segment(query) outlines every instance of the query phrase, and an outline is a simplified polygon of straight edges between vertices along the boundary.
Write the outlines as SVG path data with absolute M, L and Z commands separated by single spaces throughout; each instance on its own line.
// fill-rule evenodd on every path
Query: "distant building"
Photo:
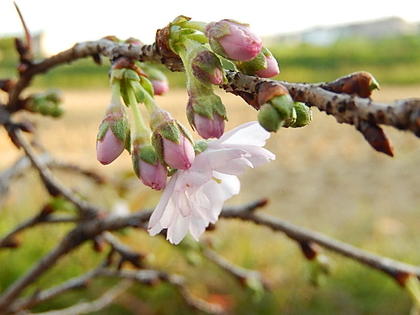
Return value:
M 300 32 L 281 35 L 272 37 L 269 41 L 276 42 L 299 43 L 308 43 L 318 45 L 328 45 L 335 42 L 340 39 L 358 37 L 370 39 L 374 40 L 394 36 L 420 33 L 420 24 L 412 23 L 406 21 L 398 17 L 392 17 L 376 20 L 329 27 L 318 27 Z

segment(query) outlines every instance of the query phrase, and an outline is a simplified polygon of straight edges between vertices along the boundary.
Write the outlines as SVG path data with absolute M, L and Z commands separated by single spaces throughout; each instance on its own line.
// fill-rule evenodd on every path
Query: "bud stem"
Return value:
M 204 84 L 194 76 L 191 64 L 194 55 L 202 49 L 201 45 L 191 40 L 186 39 L 182 48 L 177 51 L 184 65 L 186 77 L 187 77 L 186 83 L 187 87 L 187 91 L 188 91 L 190 95 L 200 95 L 213 94 L 213 90 L 211 85 L 208 86 Z
M 146 126 L 139 108 L 137 102 L 134 92 L 132 89 L 128 89 L 127 93 L 128 95 L 129 101 L 129 105 L 132 111 L 134 123 L 134 130 L 133 139 L 144 138 L 150 138 L 150 132 L 148 128 Z
M 112 84 L 111 85 L 111 94 L 112 92 L 111 101 L 111 106 L 117 107 L 115 106 L 121 106 L 122 104 L 121 100 L 120 83 L 118 80 L 113 80 Z

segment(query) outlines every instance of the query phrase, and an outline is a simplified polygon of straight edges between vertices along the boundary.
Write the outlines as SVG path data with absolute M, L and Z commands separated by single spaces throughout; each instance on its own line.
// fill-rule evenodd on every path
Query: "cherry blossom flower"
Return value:
M 253 168 L 275 159 L 275 155 L 262 147 L 271 134 L 266 131 L 256 122 L 248 122 L 226 133 L 219 139 L 209 141 L 207 149 L 197 155 L 191 167 L 186 170 L 178 170 L 169 181 L 158 204 L 155 209 L 150 219 L 149 226 L 149 234 L 156 235 L 163 229 L 167 229 L 167 239 L 174 244 L 178 244 L 185 237 L 188 232 L 197 240 L 209 224 L 216 222 L 225 201 L 240 192 L 240 183 L 237 176 L 241 174 L 248 168 Z

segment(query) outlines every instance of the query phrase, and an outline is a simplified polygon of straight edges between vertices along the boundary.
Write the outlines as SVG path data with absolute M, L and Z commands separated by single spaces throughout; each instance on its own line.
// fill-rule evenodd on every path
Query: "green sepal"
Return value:
M 371 81 L 369 87 L 370 91 L 376 90 L 374 89 L 380 90 L 380 85 L 378 81 L 377 81 L 375 77 L 371 76 Z
M 193 105 L 192 105 L 194 112 L 200 115 L 208 118 L 212 120 L 215 112 L 226 120 L 226 109 L 222 102 L 220 97 L 214 93 L 210 94 L 194 97 L 193 101 L 194 101 Z
M 194 150 L 196 154 L 197 154 L 201 153 L 207 149 L 208 145 L 207 141 L 205 140 L 198 140 L 194 145 Z
M 138 81 L 140 80 L 140 76 L 133 70 L 129 69 L 125 69 L 123 77 L 125 80 L 129 80 Z
M 164 156 L 163 147 L 163 141 L 162 137 L 158 132 L 154 132 L 152 136 L 152 144 L 155 149 L 157 155 L 160 161 L 166 165 L 166 163 L 164 163 L 164 161 L 163 154 Z
M 279 115 L 277 111 L 271 104 L 267 103 L 260 108 L 260 109 L 258 113 L 258 120 L 260 125 L 266 130 L 270 132 L 276 132 L 280 126 L 281 122 Z
M 207 44 L 208 42 L 208 40 L 206 36 L 202 34 L 198 33 L 192 33 L 194 34 L 187 35 L 187 38 L 191 40 L 193 40 L 202 44 Z
M 181 25 L 186 22 L 191 20 L 192 19 L 188 17 L 183 15 L 180 15 L 178 16 L 169 24 L 174 25 Z
M 178 123 L 174 120 L 166 122 L 160 127 L 159 128 L 159 132 L 162 136 L 164 138 L 175 143 L 179 144 L 180 140 L 181 132 L 180 132 Z
M 135 145 L 133 145 L 132 154 L 131 153 L 132 164 L 134 172 L 139 179 L 140 177 L 140 171 L 139 164 L 140 160 L 139 151 L 139 147 Z
M 275 97 L 270 100 L 270 102 L 277 111 L 279 115 L 280 122 L 284 122 L 283 125 L 287 127 L 288 126 L 292 123 L 292 121 L 296 119 L 296 112 L 293 108 L 294 104 L 293 100 L 289 94 L 283 94 L 285 95 L 277 96 Z
M 180 132 L 194 145 L 194 142 L 192 136 L 188 130 L 181 124 L 177 122 L 178 127 Z
M 125 141 L 124 146 L 126 150 L 130 153 L 131 153 L 131 132 L 130 128 L 128 128 Z
M 225 70 L 238 71 L 238 69 L 235 64 L 235 63 L 219 55 L 217 55 L 220 61 L 222 66 Z
M 239 70 L 245 74 L 250 75 L 254 75 L 257 71 L 262 70 L 267 68 L 267 61 L 264 53 L 261 51 L 255 58 L 249 61 L 245 62 L 238 62 L 236 63 Z
M 151 144 L 147 144 L 149 145 L 145 145 L 140 148 L 140 153 L 139 155 L 140 159 L 152 165 L 156 165 L 158 162 L 158 156 L 155 149 L 154 148 Z
M 305 126 L 309 124 L 312 120 L 312 112 L 310 108 L 303 103 L 299 102 L 295 102 L 294 107 L 296 114 L 297 115 L 296 120 L 291 126 L 291 127 L 296 128 Z
M 123 117 L 119 119 L 111 122 L 110 121 L 110 126 L 113 133 L 120 141 L 124 143 L 126 142 L 127 132 L 129 129 L 128 123 L 126 119 Z
M 144 77 L 141 77 L 140 82 L 141 85 L 152 98 L 154 94 L 153 86 L 150 80 Z
M 99 128 L 99 130 L 97 136 L 97 141 L 102 141 L 109 127 L 109 122 L 105 120 L 103 120 L 100 125 Z
M 295 109 L 293 106 L 291 113 L 291 114 L 285 121 L 284 119 L 283 127 L 287 128 L 290 127 L 296 122 L 297 118 L 297 114 Z

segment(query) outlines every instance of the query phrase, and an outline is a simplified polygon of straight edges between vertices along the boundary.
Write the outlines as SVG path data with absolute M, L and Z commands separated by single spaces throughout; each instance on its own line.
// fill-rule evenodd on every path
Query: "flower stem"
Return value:
M 140 89 L 141 89 L 144 95 L 144 102 L 145 106 L 149 113 L 150 114 L 154 112 L 158 107 L 153 97 L 140 85 Z
M 150 136 L 150 132 L 148 128 L 146 126 L 141 113 L 133 90 L 132 89 L 128 89 L 127 93 L 129 101 L 129 105 L 132 111 L 134 123 L 134 132 L 133 139 L 142 138 L 148 139 Z
M 180 48 L 177 52 L 183 62 L 187 79 L 186 81 L 187 89 L 190 94 L 199 95 L 199 94 L 204 95 L 212 93 L 212 86 L 207 86 L 202 83 L 196 78 L 192 72 L 191 62 L 195 55 L 202 49 L 201 45 L 191 40 L 186 39 L 182 48 Z
M 112 93 L 111 100 L 111 107 L 120 107 L 122 104 L 121 100 L 120 83 L 118 80 L 116 80 L 112 82 L 111 87 L 111 95 Z

